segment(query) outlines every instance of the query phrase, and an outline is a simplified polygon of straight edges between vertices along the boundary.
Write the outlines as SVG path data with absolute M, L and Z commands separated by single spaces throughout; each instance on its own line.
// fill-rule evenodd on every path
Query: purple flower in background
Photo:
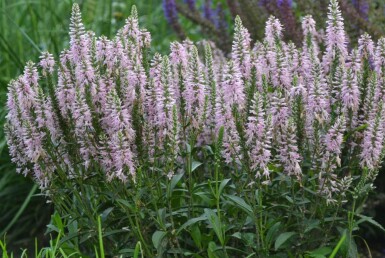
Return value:
M 290 7 L 291 9 L 292 5 L 292 0 L 277 0 L 277 4 L 279 8 L 283 8 Z
M 202 5 L 203 13 L 203 17 L 208 20 L 212 22 L 217 29 L 225 29 L 228 27 L 226 22 L 225 17 L 221 3 L 217 3 L 216 7 L 214 8 L 211 6 L 213 5 L 212 0 L 205 0 L 203 6 Z
M 165 16 L 168 22 L 173 28 L 177 33 L 180 38 L 185 38 L 185 36 L 181 26 L 179 23 L 178 18 L 178 13 L 176 8 L 176 4 L 175 0 L 163 0 L 163 8 Z
M 184 0 L 184 1 L 188 6 L 190 10 L 194 11 L 195 9 L 196 1 L 194 0 Z
M 204 18 L 205 18 L 209 20 L 214 23 L 215 18 L 216 14 L 211 7 L 212 3 L 212 0 L 205 0 L 203 7 L 203 14 Z
M 291 35 L 293 36 L 298 34 L 297 31 L 296 19 L 292 8 L 292 1 L 290 0 L 279 0 L 277 4 L 278 4 L 279 13 L 279 17 L 285 25 L 286 35 Z
M 223 29 L 225 30 L 228 26 L 228 25 L 225 19 L 225 15 L 221 3 L 218 3 L 215 12 L 215 16 L 214 23 L 215 27 L 219 29 Z
M 366 20 L 368 20 L 369 6 L 369 4 L 367 0 L 352 0 L 352 3 L 355 8 L 360 15 L 360 16 Z
M 174 23 L 177 18 L 178 13 L 177 12 L 175 0 L 163 0 L 163 8 L 165 16 L 167 20 L 170 24 Z
M 264 7 L 268 12 L 268 13 L 272 14 L 276 13 L 275 10 L 276 10 L 278 6 L 277 5 L 277 1 L 271 0 L 260 0 L 259 2 L 259 6 Z

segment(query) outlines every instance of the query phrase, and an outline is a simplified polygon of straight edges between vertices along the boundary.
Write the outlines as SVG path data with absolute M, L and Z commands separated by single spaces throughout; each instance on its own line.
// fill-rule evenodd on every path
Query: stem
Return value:
M 176 232 L 174 219 L 173 218 L 172 213 L 171 198 L 171 194 L 170 197 L 168 200 L 168 208 L 171 215 L 170 216 L 171 223 L 172 229 L 172 234 L 170 235 L 174 235 L 173 232 Z M 183 254 L 182 249 L 177 236 L 175 236 L 175 241 L 178 248 L 181 254 L 182 252 Z M 177 257 L 179 256 L 175 253 L 174 256 Z
M 140 240 L 143 245 L 145 253 L 149 256 L 151 257 L 155 257 L 154 256 L 147 244 L 141 232 L 139 220 L 137 214 L 136 204 L 134 201 L 135 208 L 134 210 L 135 222 L 133 221 L 131 217 L 130 210 L 128 210 L 126 206 L 118 202 L 119 205 L 126 211 L 127 215 L 131 228 L 136 229 L 134 232 L 136 231 L 136 238 Z M 126 200 L 134 200 L 133 196 L 130 196 L 130 192 L 129 190 L 128 192 L 126 187 L 125 190 Z
M 351 244 L 352 238 L 353 227 L 354 219 L 355 210 L 356 202 L 356 198 L 354 198 L 353 201 L 352 211 L 348 213 L 348 221 L 349 225 L 348 223 L 349 229 L 349 245 Z
M 194 135 L 190 141 L 190 151 L 188 152 L 187 161 L 187 170 L 189 178 L 189 210 L 189 215 L 191 218 L 193 210 L 193 196 L 192 191 L 193 193 L 192 185 L 193 187 L 192 172 L 192 149 L 195 144 L 194 137 Z

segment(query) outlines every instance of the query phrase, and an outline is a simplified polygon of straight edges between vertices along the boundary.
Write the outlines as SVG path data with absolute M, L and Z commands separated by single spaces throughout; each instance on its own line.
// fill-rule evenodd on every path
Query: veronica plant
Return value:
M 380 39 L 376 46 L 367 33 L 360 38 L 358 49 L 348 50 L 343 22 L 337 1 L 330 0 L 325 42 L 326 50 L 322 54 L 316 39 L 315 22 L 310 15 L 303 20 L 303 47 L 299 48 L 282 40 L 283 27 L 278 19 L 271 17 L 267 20 L 264 40 L 251 46 L 250 35 L 240 19 L 236 18 L 231 57 L 227 58 L 211 43 L 206 43 L 204 54 L 200 55 L 198 47 L 189 41 L 171 43 L 171 54 L 149 56 L 150 34 L 139 26 L 135 7 L 123 27 L 112 40 L 84 30 L 78 5 L 73 6 L 70 30 L 70 47 L 62 52 L 59 60 L 55 60 L 50 53 L 43 53 L 38 64 L 28 62 L 22 75 L 9 83 L 7 124 L 5 128 L 11 155 L 20 173 L 33 177 L 61 215 L 66 218 L 67 234 L 73 248 L 90 253 L 102 236 L 107 255 L 133 255 L 138 242 L 145 257 L 165 256 L 224 257 L 247 256 L 264 257 L 275 254 L 279 256 L 328 255 L 339 240 L 340 255 L 350 257 L 357 255 L 354 233 L 361 222 L 373 220 L 360 214 L 367 195 L 372 189 L 384 155 L 385 39 Z M 101 224 L 103 234 L 97 234 Z M 100 214 L 103 223 L 97 222 Z

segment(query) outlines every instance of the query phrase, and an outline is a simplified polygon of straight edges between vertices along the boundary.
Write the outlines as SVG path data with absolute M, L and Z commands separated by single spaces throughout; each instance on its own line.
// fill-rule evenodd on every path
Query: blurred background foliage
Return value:
M 165 14 L 169 23 L 180 39 L 191 37 L 189 29 L 185 27 L 185 19 L 191 21 L 200 28 L 201 32 L 207 37 L 214 41 L 224 52 L 229 52 L 231 47 L 232 21 L 236 15 L 240 16 L 245 26 L 249 31 L 253 40 L 261 40 L 264 35 L 264 26 L 267 19 L 271 14 L 280 19 L 284 26 L 284 36 L 286 40 L 291 40 L 299 47 L 302 42 L 302 35 L 301 20 L 306 14 L 311 14 L 317 23 L 317 28 L 322 38 L 323 34 L 323 28 L 325 28 L 328 9 L 329 0 L 219 0 L 163 0 Z M 356 44 L 358 38 L 363 32 L 367 32 L 376 40 L 385 33 L 385 27 L 383 26 L 385 21 L 385 0 L 339 0 L 341 8 L 345 21 L 345 28 L 348 33 L 352 47 Z
M 68 30 L 71 7 L 74 2 L 79 2 L 86 28 L 95 31 L 97 35 L 111 36 L 124 24 L 133 4 L 137 5 L 141 26 L 146 28 L 152 34 L 152 52 L 168 53 L 170 41 L 188 38 L 194 41 L 206 38 L 212 40 L 225 51 L 230 50 L 234 16 L 240 15 L 245 25 L 249 30 L 254 40 L 259 40 L 263 37 L 265 22 L 270 14 L 277 16 L 285 26 L 285 38 L 299 45 L 302 40 L 300 22 L 304 14 L 312 14 L 316 20 L 318 29 L 325 28 L 328 0 L 187 0 L 85 0 L 81 1 L 63 0 L 0 0 L 0 200 L 0 238 L 6 238 L 11 248 L 24 248 L 33 246 L 35 237 L 39 239 L 39 244 L 44 245 L 44 231 L 53 213 L 53 209 L 30 179 L 17 174 L 8 154 L 3 130 L 4 118 L 6 114 L 5 103 L 8 82 L 22 72 L 24 65 L 28 60 L 37 61 L 41 51 L 48 50 L 57 57 L 62 49 L 68 46 L 69 39 Z M 356 42 L 358 36 L 367 30 L 376 40 L 385 34 L 385 0 L 339 0 L 351 42 Z M 368 205 L 369 211 L 372 216 L 385 208 L 384 201 L 385 178 L 380 176 L 378 182 L 379 192 Z M 45 236 L 46 242 L 50 236 Z

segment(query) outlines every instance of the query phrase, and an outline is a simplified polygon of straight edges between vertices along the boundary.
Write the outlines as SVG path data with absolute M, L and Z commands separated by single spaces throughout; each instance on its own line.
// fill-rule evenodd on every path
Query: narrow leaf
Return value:
M 283 232 L 285 233 L 281 233 L 276 240 L 275 243 L 274 248 L 275 246 L 275 250 L 277 250 L 289 239 L 294 235 L 297 233 L 295 232 Z
M 222 226 L 220 221 L 219 218 L 215 212 L 210 209 L 205 209 L 204 211 L 206 216 L 209 223 L 213 228 L 222 246 L 224 245 L 224 240 Z
M 363 222 L 367 222 L 375 226 L 383 231 L 385 231 L 384 227 L 372 218 L 361 214 L 356 214 L 357 216 L 361 218 L 358 222 L 357 220 L 357 224 L 359 224 Z
M 177 231 L 176 233 L 177 235 L 180 234 L 181 231 L 194 224 L 200 221 L 206 220 L 207 219 L 206 215 L 201 216 L 196 218 L 193 218 L 184 223 Z
M 237 196 L 231 195 L 224 195 L 231 201 L 235 204 L 237 205 L 235 206 L 245 211 L 248 215 L 252 216 L 253 215 L 253 211 L 250 205 L 249 205 L 241 198 Z
M 153 244 L 156 249 L 159 249 L 161 243 L 163 239 L 166 235 L 167 233 L 163 231 L 156 231 L 152 236 L 152 240 Z
M 175 187 L 181 179 L 183 177 L 184 173 L 179 173 L 181 174 L 174 175 L 172 179 L 171 178 L 169 193 L 168 191 L 168 196 L 170 199 L 172 192 L 173 192 Z
M 198 161 L 193 160 L 192 162 L 192 166 L 191 171 L 192 172 L 197 169 L 197 168 L 203 164 L 204 163 L 202 163 Z
M 223 191 L 224 188 L 228 183 L 231 179 L 224 179 L 221 183 L 219 187 L 219 191 L 218 195 L 220 196 L 222 191 Z

